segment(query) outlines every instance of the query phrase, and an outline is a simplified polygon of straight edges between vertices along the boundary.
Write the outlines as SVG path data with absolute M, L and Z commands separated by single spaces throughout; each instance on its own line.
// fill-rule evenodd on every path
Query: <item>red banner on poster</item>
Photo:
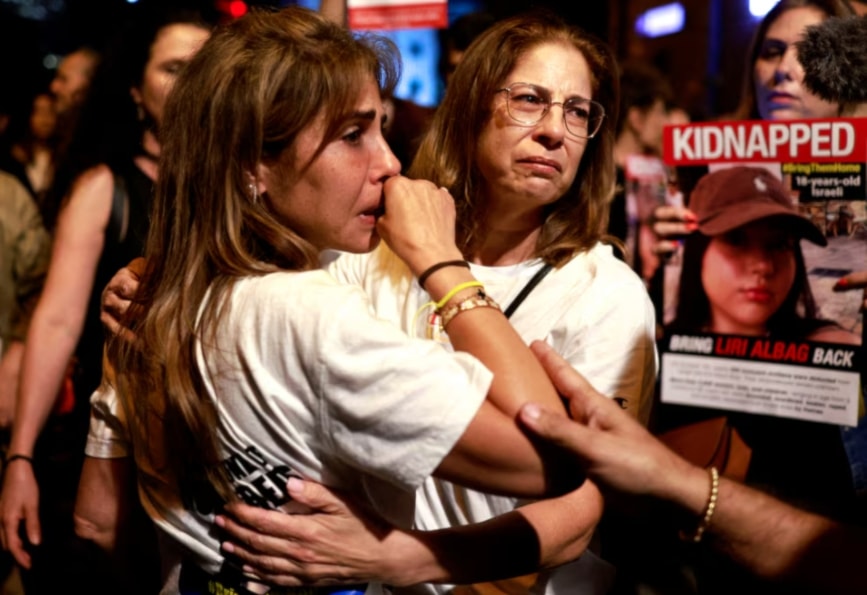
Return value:
M 418 28 L 446 28 L 448 24 L 448 9 L 446 0 L 348 0 L 348 17 L 350 29 L 375 30 L 409 29 Z
M 785 162 L 846 163 L 867 161 L 867 118 L 841 119 L 830 120 L 750 121 L 719 122 L 673 126 L 665 128 L 664 161 L 671 165 L 693 165 L 730 162 Z

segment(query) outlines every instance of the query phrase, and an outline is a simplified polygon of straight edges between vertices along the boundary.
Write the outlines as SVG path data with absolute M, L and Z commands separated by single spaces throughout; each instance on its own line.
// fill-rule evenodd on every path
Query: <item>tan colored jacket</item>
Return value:
M 34 199 L 20 182 L 10 174 L 0 171 L 0 343 L 3 347 L 13 340 L 23 340 L 26 333 L 26 328 L 42 287 L 50 259 L 51 241 L 50 236 L 44 226 Z

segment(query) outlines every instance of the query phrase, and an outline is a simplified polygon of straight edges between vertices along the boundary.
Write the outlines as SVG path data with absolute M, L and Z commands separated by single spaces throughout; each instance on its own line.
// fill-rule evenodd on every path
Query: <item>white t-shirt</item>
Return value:
M 248 503 L 278 510 L 288 502 L 284 484 L 289 475 L 297 475 L 348 491 L 399 526 L 411 526 L 416 488 L 433 472 L 461 436 L 487 394 L 493 374 L 470 355 L 449 353 L 430 341 L 409 338 L 391 323 L 373 316 L 368 298 L 359 288 L 338 283 L 324 270 L 300 273 L 277 273 L 241 279 L 234 285 L 213 345 L 198 345 L 196 362 L 209 397 L 216 403 L 219 414 L 217 437 L 235 492 Z M 200 512 L 189 502 L 182 502 L 175 487 L 166 483 L 159 471 L 139 460 L 140 494 L 146 510 L 161 531 L 181 545 L 187 558 L 214 574 L 223 561 L 211 511 Z M 89 456 L 112 459 L 131 455 L 123 412 L 113 391 L 103 387 L 94 394 L 91 427 L 86 451 Z M 369 592 L 379 592 L 375 584 Z
M 561 268 L 552 270 L 533 290 L 510 318 L 512 325 L 527 343 L 537 339 L 544 340 L 565 358 L 603 394 L 625 400 L 626 408 L 645 424 L 649 417 L 658 365 L 655 341 L 655 314 L 644 285 L 634 271 L 614 256 L 610 246 L 598 244 L 590 250 L 576 256 Z M 447 339 L 428 332 L 430 309 L 423 306 L 431 300 L 405 266 L 387 247 L 382 246 L 370 254 L 327 254 L 327 268 L 339 281 L 362 285 L 370 297 L 377 315 L 398 324 L 412 336 L 432 335 L 449 349 Z M 484 521 L 513 510 L 522 503 L 516 499 L 482 493 L 430 477 L 418 494 L 415 523 L 419 529 L 431 530 Z M 537 585 L 537 591 L 548 593 L 604 593 L 613 572 L 609 564 L 589 552 L 577 560 L 555 570 L 546 585 Z M 473 275 L 484 283 L 486 292 L 505 310 L 541 266 L 542 261 L 534 260 L 511 266 L 493 267 L 471 264 Z M 451 585 L 425 585 L 413 589 L 419 592 L 447 592 Z M 546 581 L 549 575 L 544 572 L 540 580 Z

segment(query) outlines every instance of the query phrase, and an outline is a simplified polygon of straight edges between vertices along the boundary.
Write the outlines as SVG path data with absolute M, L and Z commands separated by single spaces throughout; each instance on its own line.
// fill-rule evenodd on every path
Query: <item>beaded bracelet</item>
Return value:
M 693 535 L 689 537 L 681 532 L 681 538 L 687 541 L 691 541 L 698 544 L 702 539 L 703 535 L 709 527 L 717 504 L 719 488 L 719 473 L 716 467 L 711 467 L 709 471 L 711 483 L 709 498 L 705 508 L 702 518 Z
M 499 305 L 482 291 L 477 294 L 460 301 L 439 312 L 440 318 L 440 329 L 444 332 L 447 325 L 459 314 L 466 311 L 480 307 L 488 307 L 500 310 Z

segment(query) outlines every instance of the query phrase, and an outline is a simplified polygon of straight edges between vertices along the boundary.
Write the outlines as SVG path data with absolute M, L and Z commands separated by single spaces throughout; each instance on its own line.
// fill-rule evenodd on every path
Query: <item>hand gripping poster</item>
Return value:
M 696 231 L 681 240 L 681 247 L 666 267 L 664 337 L 661 343 L 660 398 L 661 402 L 856 427 L 861 403 L 860 375 L 864 367 L 862 291 L 840 291 L 839 279 L 850 273 L 867 270 L 867 119 L 717 122 L 668 127 L 665 132 L 665 164 L 690 169 L 707 168 L 690 190 L 684 189 L 687 207 L 696 215 Z

